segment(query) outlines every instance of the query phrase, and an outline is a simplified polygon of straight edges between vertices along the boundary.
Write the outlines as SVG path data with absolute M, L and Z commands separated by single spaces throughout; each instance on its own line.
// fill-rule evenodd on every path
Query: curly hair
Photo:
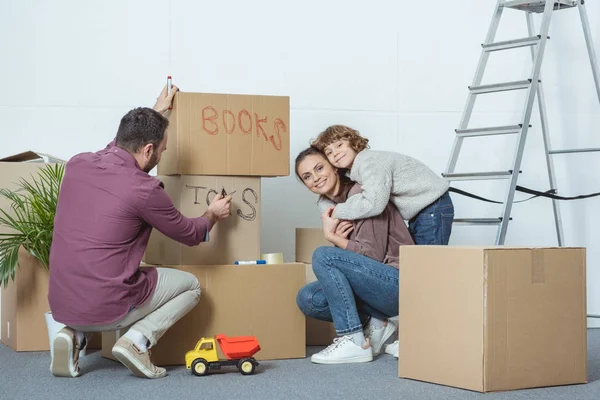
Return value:
M 354 151 L 359 152 L 370 147 L 368 146 L 369 139 L 362 137 L 358 131 L 347 126 L 343 125 L 332 125 L 319 134 L 316 139 L 312 141 L 311 146 L 316 148 L 323 153 L 327 146 L 339 140 L 347 140 L 350 146 Z

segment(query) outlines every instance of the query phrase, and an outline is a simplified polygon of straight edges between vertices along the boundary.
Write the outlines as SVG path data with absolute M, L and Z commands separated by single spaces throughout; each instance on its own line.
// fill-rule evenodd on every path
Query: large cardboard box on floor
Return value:
M 587 379 L 586 284 L 586 253 L 584 248 L 535 248 L 428 246 L 403 246 L 400 250 L 399 341 L 399 376 L 477 391 L 484 392 L 584 383 Z
M 332 322 L 323 321 L 308 317 L 306 317 L 306 345 L 319 346 L 323 346 L 330 345 L 337 336 L 335 328 Z M 306 283 L 310 283 L 316 281 L 317 279 L 312 269 L 312 264 L 306 264 Z
M 313 252 L 319 247 L 324 246 L 333 246 L 330 242 L 325 239 L 322 228 L 296 228 L 295 235 L 295 243 L 296 261 L 311 264 Z
M 185 365 L 185 353 L 193 348 L 202 337 L 212 337 L 219 333 L 229 336 L 256 336 L 262 349 L 254 356 L 260 360 L 299 358 L 305 357 L 305 318 L 296 305 L 296 294 L 305 283 L 305 265 L 298 263 L 255 265 L 245 265 L 177 266 L 171 267 L 194 274 L 199 280 L 202 292 L 199 304 L 173 326 L 166 333 L 152 349 L 152 361 L 158 365 Z M 113 359 L 111 350 L 120 332 L 103 332 L 103 356 Z
M 160 265 L 204 265 L 231 264 L 239 260 L 257 260 L 260 256 L 260 233 L 261 201 L 260 178 L 250 177 L 203 176 L 157 176 L 163 183 L 166 191 L 182 214 L 187 217 L 199 217 L 206 211 L 211 200 L 224 189 L 226 193 L 232 194 L 231 216 L 215 225 L 210 233 L 208 242 L 201 243 L 197 246 L 187 246 L 169 238 L 154 228 L 151 235 L 144 258 L 145 263 Z
M 290 166 L 289 97 L 178 92 L 174 97 L 173 108 L 168 115 L 170 124 L 167 147 L 158 166 L 158 175 L 223 175 L 246 176 L 288 176 Z
M 48 303 L 48 284 L 49 274 L 41 266 L 38 260 L 21 248 L 19 252 L 19 262 L 14 281 L 10 279 L 7 287 L 0 287 L 0 330 L 2 343 L 17 351 L 45 351 L 49 350 L 48 332 L 44 314 L 50 310 Z M 55 157 L 40 153 L 29 151 L 0 159 L 0 189 L 16 190 L 21 179 L 30 181 L 32 177 L 36 177 L 40 168 L 47 164 L 63 162 Z M 10 209 L 12 202 L 0 195 L 0 208 L 13 215 Z M 100 348 L 100 338 L 99 334 L 89 348 Z M 0 233 L 8 233 L 9 229 L 0 225 Z

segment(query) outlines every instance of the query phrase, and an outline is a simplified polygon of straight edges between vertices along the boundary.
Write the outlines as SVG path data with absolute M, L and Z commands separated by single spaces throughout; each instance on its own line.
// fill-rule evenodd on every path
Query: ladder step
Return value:
M 498 225 L 502 222 L 502 218 L 456 218 L 453 220 L 453 224 L 458 224 L 479 225 Z
M 517 0 L 513 1 L 507 1 L 502 5 L 506 8 L 510 8 L 529 12 L 542 13 L 544 9 L 546 1 L 544 0 Z M 570 0 L 554 0 L 554 10 L 557 10 L 575 7 L 578 3 L 578 1 Z
M 600 148 L 582 148 L 580 149 L 569 149 L 555 150 L 551 150 L 550 149 L 549 154 L 556 154 L 575 153 L 596 152 L 600 152 Z
M 502 126 L 481 128 L 465 129 L 459 129 L 455 130 L 458 137 L 469 137 L 486 136 L 497 135 L 512 134 L 516 134 L 520 132 L 522 128 L 522 124 L 517 125 Z
M 541 34 L 536 36 L 498 42 L 486 44 L 482 44 L 482 48 L 487 52 L 518 48 L 522 47 L 529 46 L 537 45 L 541 39 Z
M 451 181 L 468 180 L 482 180 L 505 179 L 509 179 L 513 173 L 510 171 L 497 171 L 495 172 L 483 172 L 461 173 L 443 173 L 442 176 L 447 179 Z
M 510 82 L 493 84 L 469 87 L 471 93 L 476 94 L 480 94 L 498 92 L 514 90 L 526 89 L 531 86 L 531 79 L 526 80 Z

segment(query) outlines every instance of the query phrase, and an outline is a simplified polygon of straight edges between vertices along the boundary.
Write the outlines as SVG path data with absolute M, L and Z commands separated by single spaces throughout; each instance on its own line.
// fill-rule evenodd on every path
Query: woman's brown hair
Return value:
M 326 163 L 330 163 L 326 156 L 318 149 L 313 146 L 311 146 L 300 152 L 297 156 L 295 160 L 295 172 L 298 179 L 303 183 L 302 177 L 299 175 L 298 170 L 299 164 L 307 157 L 311 155 L 318 155 L 322 156 Z M 344 173 L 345 170 L 338 170 L 338 174 L 340 181 L 340 189 L 348 185 L 352 185 L 354 184 Z

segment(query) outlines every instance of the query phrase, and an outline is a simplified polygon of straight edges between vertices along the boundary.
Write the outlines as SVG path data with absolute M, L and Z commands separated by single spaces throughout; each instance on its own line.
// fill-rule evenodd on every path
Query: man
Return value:
M 112 350 L 113 355 L 138 377 L 159 378 L 166 375 L 166 370 L 152 365 L 149 350 L 167 330 L 199 302 L 200 284 L 192 274 L 168 268 L 139 268 L 153 227 L 174 240 L 192 246 L 208 240 L 209 233 L 215 223 L 230 216 L 230 197 L 216 196 L 202 217 L 186 219 L 174 206 L 160 181 L 147 174 L 159 163 L 162 152 L 166 150 L 168 120 L 162 115 L 170 106 L 178 87 L 174 86 L 169 95 L 165 86 L 153 108 L 135 108 L 122 118 L 115 140 L 101 152 L 76 154 L 67 164 L 58 202 L 50 258 L 49 304 L 55 320 L 66 325 L 55 337 L 51 372 L 56 376 L 76 377 L 80 375 L 78 363 L 80 350 L 87 345 L 84 333 L 116 330 L 131 326 L 127 333 L 117 341 Z

